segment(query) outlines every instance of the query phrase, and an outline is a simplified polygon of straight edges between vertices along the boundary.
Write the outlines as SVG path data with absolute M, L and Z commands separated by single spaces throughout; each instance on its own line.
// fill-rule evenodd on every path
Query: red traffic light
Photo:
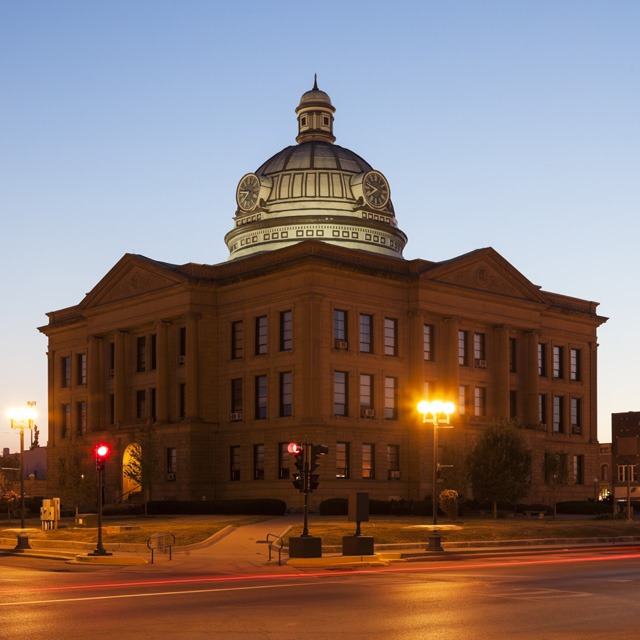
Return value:
M 95 447 L 96 458 L 102 460 L 106 459 L 110 452 L 110 447 L 106 444 L 100 444 Z
M 299 443 L 292 443 L 294 442 L 288 444 L 288 452 L 293 455 L 298 455 L 302 453 L 303 451 L 303 446 Z

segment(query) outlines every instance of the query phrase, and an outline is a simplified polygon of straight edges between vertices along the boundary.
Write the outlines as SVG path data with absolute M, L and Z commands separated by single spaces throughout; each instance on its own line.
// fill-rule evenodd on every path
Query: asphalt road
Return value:
M 640 639 L 640 549 L 603 549 L 488 558 L 472 557 L 454 561 L 409 563 L 386 568 L 343 572 L 322 570 L 234 576 L 175 571 L 169 563 L 155 566 L 80 568 L 54 561 L 0 556 L 0 638 L 16 640 L 130 638 L 209 638 L 229 640 L 324 640 L 335 638 L 354 640 L 471 640 Z

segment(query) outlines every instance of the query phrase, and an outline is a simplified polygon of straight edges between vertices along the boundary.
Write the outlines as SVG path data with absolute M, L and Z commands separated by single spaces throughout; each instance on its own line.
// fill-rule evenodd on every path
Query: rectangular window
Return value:
M 581 398 L 571 398 L 571 430 L 573 434 L 582 434 L 582 413 Z
M 279 415 L 282 417 L 288 417 L 292 415 L 292 403 L 293 383 L 292 372 L 281 372 L 279 378 L 280 378 L 279 407 Z
M 336 478 L 342 478 L 347 479 L 350 477 L 349 462 L 350 455 L 349 454 L 349 443 L 345 442 L 336 442 Z
M 458 330 L 458 362 L 460 366 L 468 366 L 468 332 L 464 330 Z
M 62 405 L 61 406 L 61 438 L 66 438 L 69 434 L 70 430 L 71 418 L 71 405 L 67 403 Z
M 267 375 L 260 375 L 255 377 L 255 419 L 267 419 Z
M 177 465 L 177 449 L 174 447 L 170 447 L 166 449 L 166 481 L 176 481 Z
M 142 336 L 137 338 L 136 343 L 136 372 L 144 372 L 146 369 L 146 361 L 147 357 L 146 344 L 146 336 Z
M 146 418 L 146 394 L 145 390 L 136 390 L 136 419 L 142 419 Z
M 179 383 L 179 415 L 181 419 L 185 418 L 187 409 L 186 410 L 187 400 L 186 396 L 187 394 L 186 387 L 186 383 Z
M 360 314 L 359 319 L 359 340 L 360 344 L 359 348 L 361 353 L 373 353 L 373 316 L 368 314 Z
M 334 309 L 334 321 L 333 328 L 334 346 L 341 348 L 345 348 L 348 343 L 348 323 L 347 325 L 348 316 L 347 311 L 336 309 Z
M 509 370 L 512 374 L 517 372 L 517 338 L 509 338 Z
M 87 353 L 77 354 L 77 362 L 76 360 L 77 368 L 77 385 L 87 385 Z
M 397 407 L 398 403 L 398 379 L 394 377 L 385 377 L 385 388 L 384 411 L 384 415 L 385 419 L 397 420 L 398 416 L 398 411 Z
M 280 442 L 278 445 L 278 479 L 290 479 L 290 466 L 292 457 L 288 450 L 289 442 Z
M 375 444 L 362 444 L 362 479 L 375 479 Z
M 359 401 L 360 405 L 361 416 L 370 418 L 374 417 L 374 400 L 373 396 L 374 392 L 374 376 L 370 374 L 360 374 L 360 397 Z
M 241 478 L 240 451 L 240 446 L 236 445 L 230 447 L 230 481 L 239 481 Z
M 475 387 L 474 392 L 474 415 L 479 417 L 486 416 L 486 387 Z
M 115 422 L 115 396 L 112 392 L 110 395 L 109 393 L 109 424 L 114 426 Z
M 539 421 L 542 426 L 543 424 L 546 429 L 547 419 L 547 394 L 539 394 L 538 399 L 538 405 Z
M 557 346 L 553 346 L 553 378 L 558 379 L 563 378 L 563 347 Z
M 149 370 L 156 370 L 157 366 L 157 334 L 150 334 L 150 347 L 151 351 L 150 356 Z
M 334 374 L 333 397 L 334 411 L 334 415 L 339 416 L 347 416 L 348 414 L 347 396 L 348 388 L 348 373 L 340 371 L 335 371 Z
M 458 405 L 457 410 L 458 414 L 463 415 L 466 413 L 466 400 L 467 388 L 462 385 L 459 386 Z
M 264 444 L 256 444 L 253 448 L 253 475 L 255 480 L 263 480 L 265 471 L 265 459 L 264 461 L 265 448 Z
M 637 483 L 638 479 L 637 469 L 637 465 L 618 465 L 617 470 L 618 483 L 627 483 L 629 478 L 632 483 Z
M 573 462 L 574 480 L 575 484 L 582 485 L 584 484 L 584 455 L 573 455 Z
M 244 326 L 243 321 L 234 321 L 231 325 L 231 359 L 239 359 L 243 357 L 244 341 Z
M 288 310 L 280 313 L 280 351 L 288 351 L 292 350 L 293 344 L 293 332 L 292 311 Z
M 110 341 L 109 346 L 109 350 L 108 354 L 109 360 L 109 378 L 113 378 L 114 374 L 115 364 L 115 343 Z
M 179 358 L 178 362 L 183 365 L 186 360 L 187 350 L 187 331 L 186 327 L 181 327 L 179 330 L 179 352 L 178 354 Z
M 486 362 L 486 350 L 485 345 L 486 341 L 484 333 L 474 333 L 473 338 L 473 344 L 475 365 L 482 367 Z
M 432 362 L 435 358 L 434 347 L 434 326 L 430 324 L 423 324 L 423 357 L 424 361 Z
M 267 316 L 260 316 L 255 318 L 255 355 L 263 355 L 267 353 L 267 338 L 268 334 L 267 321 Z
M 77 435 L 81 436 L 85 434 L 87 430 L 87 405 L 86 401 L 81 401 L 76 403 L 76 427 Z
M 538 343 L 538 372 L 539 376 L 547 377 L 547 351 L 545 343 Z
M 62 388 L 69 388 L 71 385 L 71 357 L 61 357 L 61 384 Z
M 553 396 L 553 433 L 564 433 L 564 398 L 561 396 Z
M 389 444 L 387 447 L 387 475 L 389 480 L 400 480 L 400 447 L 396 444 Z
M 243 407 L 243 379 L 241 378 L 231 379 L 231 413 L 242 415 Z M 233 419 L 238 419 L 241 417 L 237 415 Z
M 581 350 L 572 348 L 570 351 L 570 381 L 581 381 Z
M 384 318 L 384 355 L 397 356 L 398 354 L 398 337 L 397 333 L 398 323 L 397 319 L 389 318 Z

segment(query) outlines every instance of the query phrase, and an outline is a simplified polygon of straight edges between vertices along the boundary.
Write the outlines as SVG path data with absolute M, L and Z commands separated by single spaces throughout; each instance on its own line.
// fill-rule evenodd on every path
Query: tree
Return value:
M 528 494 L 532 463 L 532 455 L 525 438 L 514 423 L 501 421 L 489 425 L 484 429 L 468 457 L 467 466 L 474 498 L 492 501 L 494 518 L 497 518 L 497 501 L 515 502 Z
M 73 504 L 77 515 L 80 509 L 84 511 L 89 508 L 95 508 L 97 497 L 96 472 L 90 444 L 84 437 L 79 436 L 67 442 L 63 446 L 64 453 L 58 457 L 57 482 L 62 504 L 68 505 Z
M 138 428 L 135 435 L 136 441 L 130 445 L 130 453 L 129 458 L 126 464 L 123 468 L 123 472 L 126 477 L 140 486 L 143 492 L 144 504 L 144 512 L 147 516 L 147 504 L 151 497 L 151 492 L 152 482 L 159 462 L 158 447 L 155 437 L 155 430 L 151 421 Z
M 551 483 L 553 488 L 553 519 L 556 520 L 557 512 L 556 490 L 558 484 L 566 484 L 568 480 L 567 455 L 566 451 L 559 451 L 557 452 L 545 452 L 544 456 L 543 467 L 544 478 L 546 483 Z

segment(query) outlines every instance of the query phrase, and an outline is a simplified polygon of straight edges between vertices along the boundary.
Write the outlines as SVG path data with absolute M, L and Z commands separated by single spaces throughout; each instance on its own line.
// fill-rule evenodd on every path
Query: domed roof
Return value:
M 313 88 L 303 94 L 296 110 L 298 121 L 297 145 L 288 146 L 271 157 L 255 171 L 242 177 L 236 192 L 237 208 L 234 228 L 225 237 L 231 259 L 276 249 L 308 239 L 314 239 L 380 254 L 401 257 L 408 238 L 397 226 L 389 186 L 384 175 L 351 150 L 334 144 L 333 127 L 333 107 L 329 95 L 317 88 L 317 78 Z

